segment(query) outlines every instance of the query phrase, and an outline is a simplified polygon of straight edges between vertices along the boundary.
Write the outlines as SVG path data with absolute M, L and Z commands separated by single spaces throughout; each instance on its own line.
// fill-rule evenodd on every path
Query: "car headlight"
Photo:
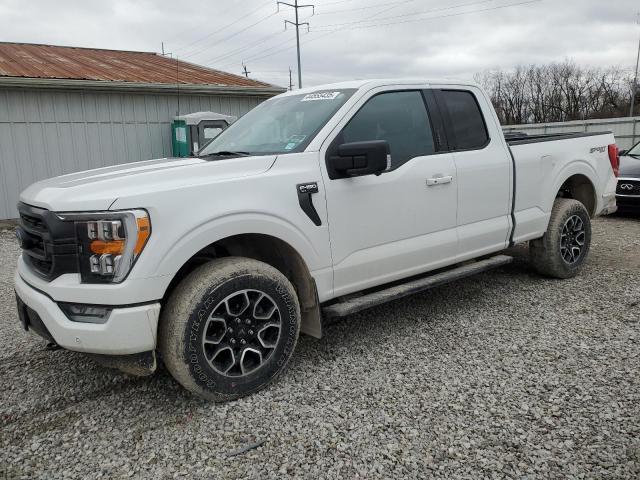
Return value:
M 75 225 L 76 240 L 78 247 L 79 269 L 83 283 L 118 283 L 124 280 L 145 247 L 151 233 L 151 226 L 148 214 L 145 210 L 129 210 L 123 211 L 88 213 L 59 213 L 58 216 L 64 221 L 73 221 Z

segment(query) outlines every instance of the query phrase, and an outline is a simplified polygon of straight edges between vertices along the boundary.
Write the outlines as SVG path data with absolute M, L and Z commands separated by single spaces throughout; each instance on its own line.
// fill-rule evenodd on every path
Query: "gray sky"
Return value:
M 639 0 L 451 0 L 316 0 L 315 16 L 310 9 L 301 10 L 301 20 L 310 22 L 310 32 L 301 31 L 303 82 L 305 86 L 356 78 L 389 77 L 472 77 L 475 72 L 498 67 L 508 69 L 520 63 L 540 63 L 572 59 L 581 65 L 634 67 L 640 30 L 636 21 L 640 6 Z M 296 77 L 295 32 L 290 26 L 284 32 L 284 19 L 294 19 L 292 9 L 283 6 L 277 14 L 274 0 L 138 0 L 27 0 L 0 0 L 0 41 L 11 41 L 132 50 L 159 51 L 164 40 L 166 51 L 175 53 L 182 59 L 239 74 L 244 59 L 253 78 L 287 86 L 289 66 Z

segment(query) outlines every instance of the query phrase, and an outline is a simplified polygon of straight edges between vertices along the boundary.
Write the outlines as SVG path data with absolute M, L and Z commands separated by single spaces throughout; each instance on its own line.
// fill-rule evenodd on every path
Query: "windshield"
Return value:
M 626 155 L 629 155 L 640 156 L 640 142 L 628 151 Z
M 198 156 L 239 153 L 245 155 L 277 154 L 303 151 L 318 132 L 355 91 L 355 89 L 344 89 L 340 90 L 326 90 L 305 94 L 275 97 L 262 103 L 242 117 L 216 137 L 199 152 Z

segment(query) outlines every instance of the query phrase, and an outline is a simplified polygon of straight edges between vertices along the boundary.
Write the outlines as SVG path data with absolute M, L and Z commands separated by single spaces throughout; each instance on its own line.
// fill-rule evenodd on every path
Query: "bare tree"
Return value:
M 630 72 L 618 67 L 601 68 L 581 67 L 570 60 L 560 63 L 553 63 L 545 65 L 518 66 L 511 71 L 492 70 L 476 75 L 476 79 L 487 91 L 502 123 L 506 125 L 552 122 L 624 116 L 630 105 L 630 95 L 632 80 Z

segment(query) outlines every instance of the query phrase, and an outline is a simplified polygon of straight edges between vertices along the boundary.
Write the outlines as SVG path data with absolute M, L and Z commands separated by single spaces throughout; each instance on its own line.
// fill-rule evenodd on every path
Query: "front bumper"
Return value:
M 640 195 L 616 195 L 616 201 L 620 211 L 640 212 Z
M 69 320 L 57 303 L 45 294 L 35 289 L 23 280 L 18 271 L 15 272 L 15 286 L 16 294 L 22 302 L 36 313 L 46 330 L 57 344 L 66 349 L 81 352 L 115 355 L 124 355 L 150 351 L 155 349 L 160 306 L 158 302 L 129 307 L 113 308 L 106 322 L 101 324 L 78 322 Z M 46 338 L 46 335 L 42 335 L 41 328 L 32 329 Z

